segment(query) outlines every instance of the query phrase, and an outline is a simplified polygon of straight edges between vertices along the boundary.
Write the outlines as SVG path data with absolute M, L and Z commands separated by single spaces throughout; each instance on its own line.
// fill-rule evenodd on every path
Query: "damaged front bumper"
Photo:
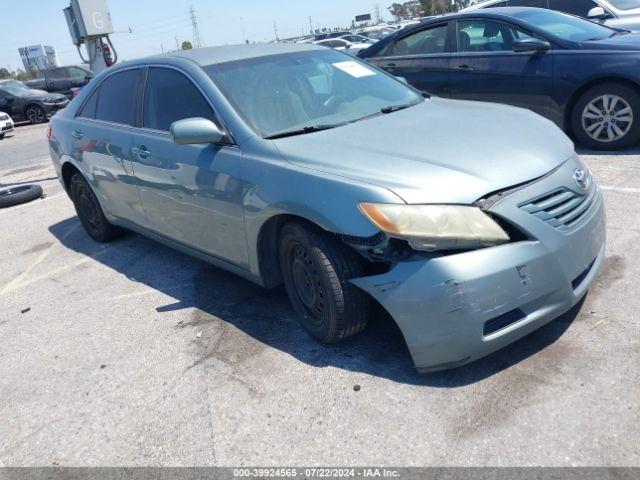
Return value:
M 522 192 L 515 194 L 511 200 L 498 205 L 495 213 L 526 226 L 537 240 L 515 242 L 500 246 L 433 258 L 415 256 L 397 264 L 387 273 L 351 280 L 356 285 L 369 293 L 388 311 L 401 329 L 416 367 L 421 373 L 457 367 L 485 356 L 517 340 L 564 313 L 580 301 L 595 278 L 604 256 L 605 240 L 605 215 L 600 193 L 594 184 L 595 201 L 579 227 L 569 232 L 561 232 L 518 208 L 530 193 Z

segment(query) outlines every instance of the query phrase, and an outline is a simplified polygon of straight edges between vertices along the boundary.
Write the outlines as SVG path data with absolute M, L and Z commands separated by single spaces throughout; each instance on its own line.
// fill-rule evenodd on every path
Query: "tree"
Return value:
M 20 69 L 19 69 L 15 72 L 14 73 L 14 78 L 19 81 L 24 81 L 28 79 L 26 72 Z
M 0 68 L 0 80 L 2 80 L 7 79 L 11 77 L 11 72 L 9 72 L 9 70 L 3 67 L 4 68 Z
M 388 10 L 394 18 L 398 21 L 400 21 L 406 19 L 407 15 L 407 11 L 404 5 L 404 4 L 397 3 L 393 3 L 388 9 Z
M 184 50 L 189 50 L 193 49 L 191 42 L 187 41 L 183 41 L 181 45 L 181 49 Z
M 459 10 L 469 5 L 470 0 L 420 0 L 421 7 L 424 15 L 436 15 Z

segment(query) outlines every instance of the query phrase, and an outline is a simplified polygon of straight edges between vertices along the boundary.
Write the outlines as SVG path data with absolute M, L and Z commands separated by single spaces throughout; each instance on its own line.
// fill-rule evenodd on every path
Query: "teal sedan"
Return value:
M 571 141 L 554 124 L 529 111 L 509 106 L 433 98 L 380 70 L 343 53 L 313 45 L 272 44 L 208 48 L 136 60 L 110 68 L 93 79 L 66 108 L 53 117 L 49 133 L 50 152 L 59 177 L 74 204 L 81 223 L 93 240 L 106 243 L 128 228 L 271 289 L 283 284 L 303 327 L 321 343 L 336 343 L 365 329 L 372 303 L 378 302 L 399 325 L 417 369 L 423 372 L 460 366 L 499 349 L 561 315 L 581 300 L 595 277 L 604 255 L 604 203 L 594 179 L 577 157 Z

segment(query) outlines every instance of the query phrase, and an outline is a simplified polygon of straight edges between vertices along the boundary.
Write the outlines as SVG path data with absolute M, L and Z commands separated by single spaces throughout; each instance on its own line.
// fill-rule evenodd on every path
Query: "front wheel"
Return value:
M 47 114 L 44 108 L 38 105 L 31 105 L 26 108 L 25 114 L 30 123 L 34 124 L 38 124 L 43 123 L 47 120 Z
M 594 87 L 585 92 L 577 101 L 572 111 L 572 128 L 578 142 L 588 147 L 600 150 L 615 150 L 632 146 L 640 140 L 640 95 L 632 88 L 625 85 L 613 83 L 605 83 Z
M 281 269 L 287 293 L 303 327 L 309 334 L 322 343 L 335 343 L 356 334 L 365 328 L 369 317 L 369 298 L 367 294 L 347 281 L 364 274 L 363 259 L 346 245 L 331 235 L 317 228 L 297 222 L 285 224 L 280 233 L 279 251 Z

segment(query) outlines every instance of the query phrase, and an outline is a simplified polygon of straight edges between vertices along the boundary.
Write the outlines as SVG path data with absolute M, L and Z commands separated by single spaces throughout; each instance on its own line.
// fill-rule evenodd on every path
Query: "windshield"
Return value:
M 25 93 L 25 92 L 31 90 L 26 86 L 22 82 L 14 80 L 8 80 L 0 83 L 0 89 L 10 94 L 18 96 Z
M 559 38 L 575 42 L 581 42 L 593 40 L 599 40 L 610 37 L 616 33 L 616 31 L 607 27 L 576 17 L 548 10 L 535 9 L 517 12 L 513 16 L 529 23 Z
M 608 3 L 615 8 L 621 10 L 629 10 L 639 8 L 640 10 L 640 0 L 608 0 Z
M 421 95 L 404 84 L 356 59 L 334 51 L 322 49 L 318 50 L 253 58 L 207 66 L 203 69 L 216 83 L 238 112 L 260 136 L 267 137 L 307 127 L 334 126 L 355 121 L 374 114 L 387 113 L 400 107 L 415 104 L 423 100 Z

